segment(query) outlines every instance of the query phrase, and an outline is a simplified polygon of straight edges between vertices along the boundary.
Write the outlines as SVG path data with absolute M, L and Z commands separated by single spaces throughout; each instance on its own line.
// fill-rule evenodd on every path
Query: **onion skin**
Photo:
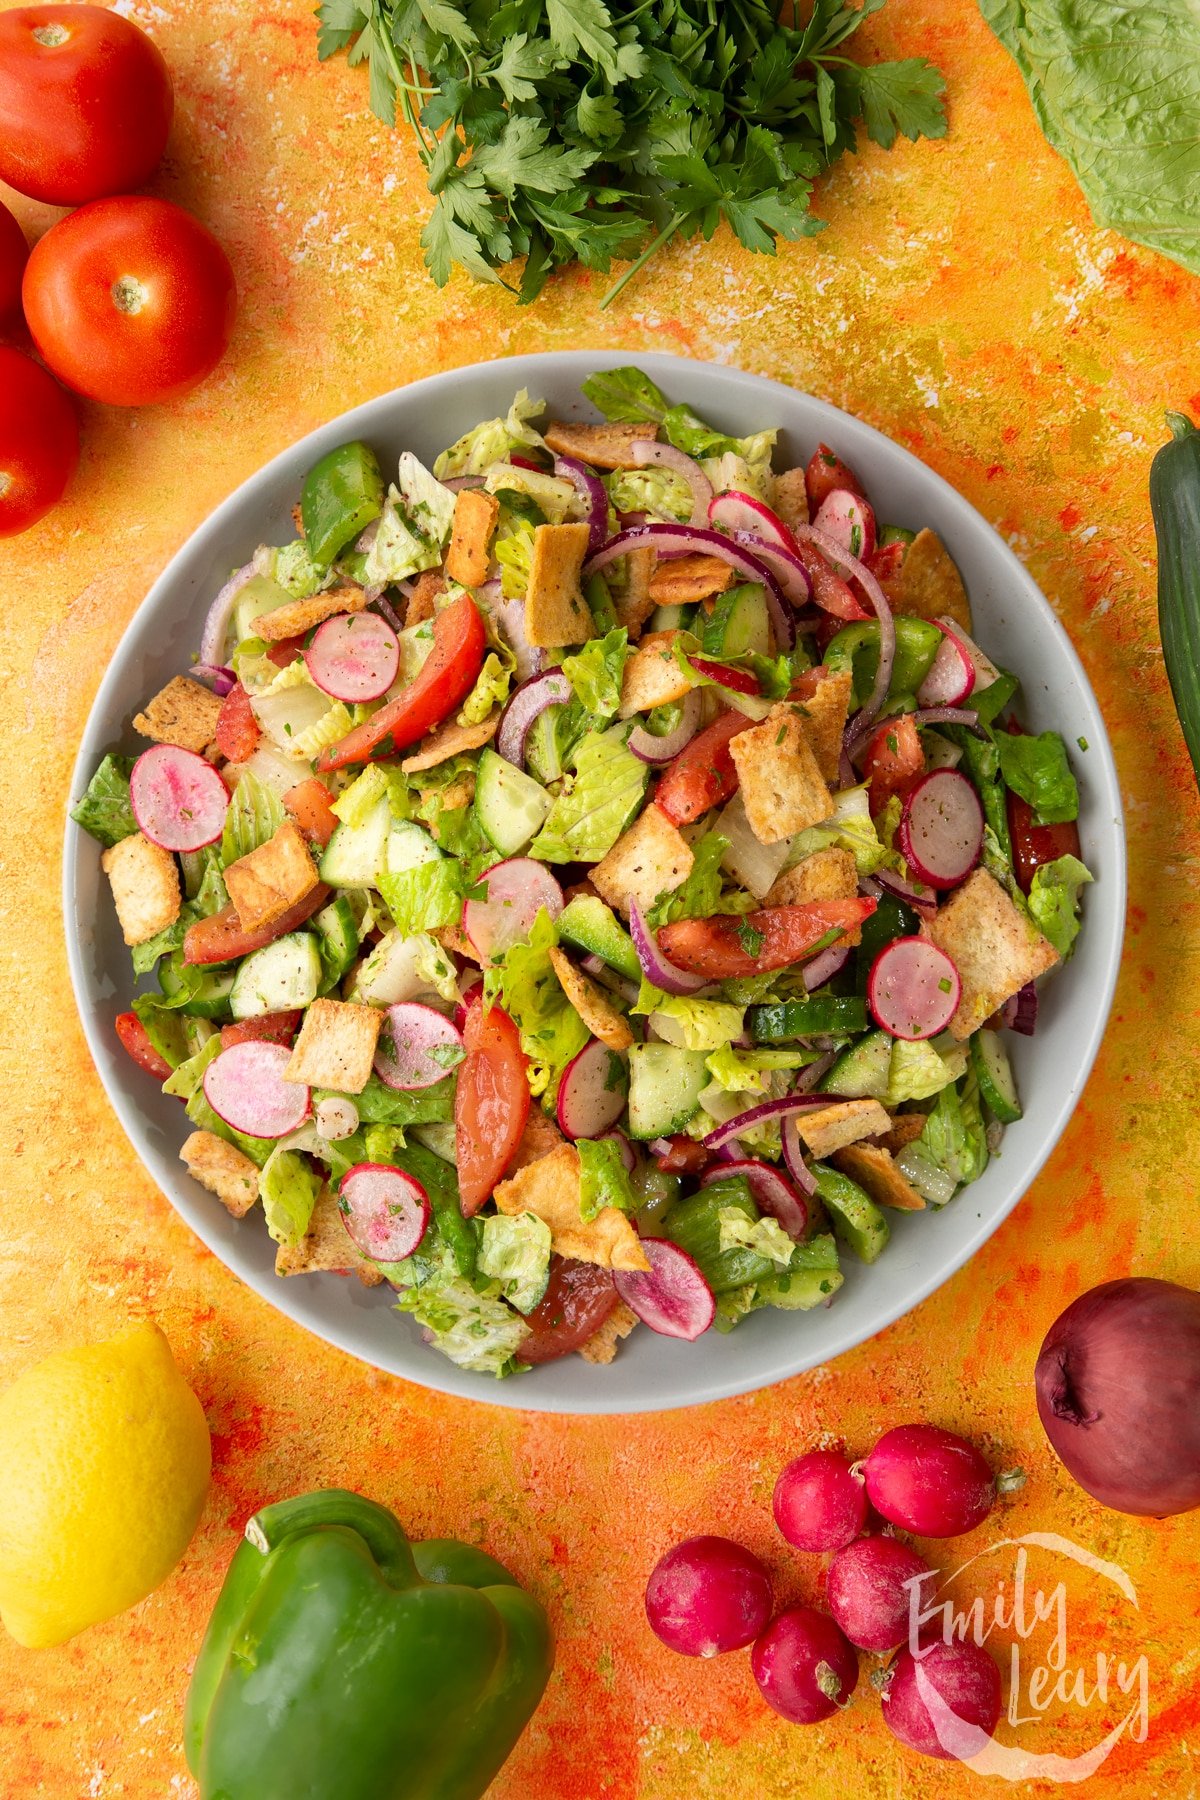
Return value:
M 1034 1369 L 1038 1412 L 1050 1443 L 1075 1482 L 1106 1507 L 1130 1515 L 1164 1517 L 1200 1507 L 1200 1293 L 1169 1281 L 1137 1276 L 1105 1283 L 1078 1297 L 1049 1329 Z

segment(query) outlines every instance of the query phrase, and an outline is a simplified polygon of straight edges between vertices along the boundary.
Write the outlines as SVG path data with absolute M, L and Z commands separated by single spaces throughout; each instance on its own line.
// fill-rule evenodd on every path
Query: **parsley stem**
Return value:
M 668 223 L 602 298 L 599 304 L 601 310 L 606 309 L 625 287 L 646 265 L 653 256 L 666 244 L 679 228 L 687 214 L 681 212 L 674 214 Z

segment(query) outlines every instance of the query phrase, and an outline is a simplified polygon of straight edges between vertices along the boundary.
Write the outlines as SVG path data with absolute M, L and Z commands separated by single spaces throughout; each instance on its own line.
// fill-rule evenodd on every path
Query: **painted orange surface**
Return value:
M 202 1526 L 179 1571 L 143 1606 L 58 1650 L 32 1653 L 0 1641 L 0 1794 L 152 1800 L 194 1792 L 180 1753 L 180 1712 L 189 1669 L 238 1531 L 258 1503 L 318 1484 L 351 1485 L 394 1506 L 414 1534 L 456 1534 L 488 1545 L 545 1596 L 560 1632 L 559 1664 L 543 1709 L 493 1792 L 501 1800 L 743 1800 L 960 1795 L 983 1778 L 906 1755 L 885 1731 L 866 1673 L 848 1715 L 819 1728 L 791 1729 L 760 1705 L 744 1654 L 701 1666 L 670 1655 L 643 1626 L 640 1600 L 647 1570 L 668 1544 L 699 1529 L 738 1535 L 767 1557 L 785 1597 L 819 1593 L 818 1562 L 790 1554 L 770 1525 L 769 1495 L 781 1463 L 826 1434 L 864 1450 L 886 1424 L 924 1416 L 968 1432 L 1029 1477 L 1000 1520 L 934 1557 L 948 1567 L 1006 1534 L 1061 1534 L 1126 1571 L 1138 1609 L 1105 1577 L 1040 1548 L 1029 1551 L 1029 1582 L 1067 1584 L 1066 1702 L 1029 1702 L 1029 1659 L 1047 1652 L 1045 1627 L 1027 1642 L 1010 1745 L 1078 1757 L 1124 1717 L 1137 1693 L 1094 1697 L 1097 1654 L 1145 1660 L 1148 1734 L 1126 1732 L 1088 1788 L 1108 1796 L 1187 1795 L 1197 1722 L 1196 1517 L 1154 1524 L 1108 1515 L 1070 1485 L 1043 1441 L 1032 1406 L 1031 1368 L 1043 1331 L 1068 1297 L 1129 1269 L 1200 1283 L 1195 1042 L 1200 1003 L 1199 814 L 1157 647 L 1146 475 L 1166 405 L 1200 408 L 1196 280 L 1091 224 L 1067 168 L 1045 147 L 1017 76 L 967 0 L 897 0 L 869 32 L 881 52 L 933 56 L 948 74 L 952 128 L 946 141 L 865 154 L 839 168 L 818 199 L 828 230 L 772 259 L 746 256 L 725 236 L 670 253 L 607 315 L 593 277 L 565 278 L 532 310 L 461 280 L 439 295 L 418 267 L 425 195 L 409 145 L 369 116 L 362 75 L 316 64 L 308 0 L 166 0 L 124 7 L 155 33 L 175 72 L 178 116 L 156 190 L 197 210 L 228 245 L 243 296 L 234 347 L 219 373 L 184 403 L 138 414 L 84 407 L 84 463 L 66 504 L 33 532 L 0 548 L 1 789 L 5 816 L 0 1041 L 0 1384 L 60 1344 L 107 1336 L 130 1317 L 156 1317 L 204 1402 L 215 1438 L 215 1479 Z M 154 575 L 217 502 L 270 455 L 341 409 L 429 372 L 500 353 L 582 346 L 669 349 L 774 376 L 855 411 L 918 452 L 1006 534 L 1062 614 L 1098 691 L 1117 750 L 1130 830 L 1130 927 L 1113 1022 L 1083 1103 L 1042 1178 L 975 1261 L 914 1313 L 850 1356 L 770 1391 L 684 1414 L 601 1420 L 539 1418 L 446 1399 L 373 1372 L 301 1333 L 204 1252 L 146 1177 L 111 1114 L 87 1054 L 68 985 L 58 893 L 61 825 L 74 746 L 105 662 Z M 963 1596 L 1013 1594 L 1009 1549 L 961 1578 Z M 17 198 L 13 207 L 33 234 L 54 215 Z

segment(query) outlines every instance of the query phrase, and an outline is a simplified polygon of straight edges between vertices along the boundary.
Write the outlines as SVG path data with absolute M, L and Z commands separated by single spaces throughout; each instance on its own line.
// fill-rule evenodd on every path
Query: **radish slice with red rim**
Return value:
M 463 924 L 466 934 L 475 950 L 488 961 L 498 960 L 515 943 L 526 941 L 539 912 L 544 906 L 552 920 L 559 916 L 565 903 L 561 887 L 545 865 L 531 858 L 512 858 L 495 865 L 481 876 L 478 885 L 486 889 L 486 899 L 468 899 L 464 907 Z
M 353 704 L 371 701 L 385 694 L 395 679 L 399 664 L 398 636 L 385 619 L 374 612 L 335 616 L 320 624 L 304 653 L 305 664 L 315 685 L 334 699 Z
M 693 1342 L 711 1326 L 715 1313 L 715 1300 L 712 1289 L 694 1260 L 669 1239 L 650 1237 L 639 1240 L 651 1267 L 649 1271 L 614 1270 L 613 1279 L 619 1295 L 643 1323 L 660 1334 Z
M 941 949 L 921 937 L 895 939 L 878 954 L 868 976 L 867 998 L 871 1013 L 879 1027 L 892 1036 L 912 1042 L 930 1038 L 946 1028 L 957 1009 L 961 995 L 961 980 L 952 959 Z
M 867 735 L 880 712 L 889 689 L 895 661 L 896 637 L 892 610 L 876 577 L 866 565 L 852 555 L 826 533 L 815 526 L 798 524 L 795 533 L 798 541 L 813 544 L 831 564 L 844 581 L 854 578 L 876 615 L 880 630 L 879 658 L 872 693 L 847 727 L 844 741 L 847 753 L 853 755 L 855 746 Z M 815 599 L 822 605 L 821 586 L 815 587 Z
M 863 562 L 873 554 L 876 543 L 876 524 L 873 509 L 862 496 L 843 488 L 832 490 L 822 503 L 813 521 L 813 527 L 827 535 L 851 557 Z
M 1001 672 L 963 628 L 949 617 L 940 617 L 935 622 L 944 633 L 958 642 L 972 664 L 975 677 L 974 686 L 981 690 L 989 686 L 1000 678 Z
M 795 543 L 792 534 L 777 514 L 767 504 L 738 490 L 727 490 L 714 497 L 708 506 L 708 523 L 733 535 L 744 533 L 752 534 L 770 545 L 794 551 Z
M 169 852 L 196 852 L 221 837 L 231 796 L 219 774 L 202 755 L 168 744 L 156 744 L 138 756 L 130 775 L 130 803 L 139 828 L 147 839 Z
M 526 739 L 535 720 L 551 706 L 570 702 L 574 692 L 567 676 L 557 669 L 530 676 L 512 694 L 501 715 L 495 739 L 495 748 L 500 755 L 518 767 L 524 767 Z
M 556 1116 L 561 1130 L 571 1140 L 599 1138 L 615 1125 L 624 1111 L 628 1082 L 627 1068 L 622 1056 L 593 1037 L 567 1065 L 560 1082 L 556 1102 Z
M 653 466 L 667 469 L 679 475 L 689 486 L 692 496 L 692 509 L 689 524 L 702 526 L 710 518 L 713 495 L 713 486 L 697 461 L 671 445 L 649 440 L 636 440 L 630 446 L 630 454 L 639 466 Z
M 974 664 L 957 634 L 946 632 L 931 665 L 917 692 L 918 705 L 924 708 L 959 706 L 974 689 L 976 677 Z
M 902 853 L 919 880 L 941 890 L 952 888 L 962 882 L 978 862 L 983 843 L 984 817 L 980 800 L 971 782 L 956 769 L 939 769 L 921 779 L 912 789 L 905 802 L 897 837 Z
M 203 1078 L 203 1092 L 210 1106 L 227 1125 L 249 1136 L 277 1140 L 300 1128 L 310 1113 L 310 1091 L 307 1085 L 285 1081 L 284 1074 L 293 1054 L 290 1047 L 259 1040 L 247 1040 L 219 1053 L 206 1069 Z
M 732 1159 L 707 1171 L 699 1178 L 702 1189 L 731 1176 L 743 1176 L 759 1210 L 775 1219 L 795 1242 L 801 1241 L 807 1233 L 810 1224 L 808 1208 L 790 1181 L 771 1165 L 758 1159 Z
M 461 1061 L 464 1053 L 462 1034 L 453 1021 L 432 1007 L 418 1002 L 400 1002 L 387 1008 L 374 1059 L 374 1070 L 387 1086 L 400 1091 L 418 1091 L 435 1085 Z
M 616 1143 L 623 1166 L 628 1174 L 632 1174 L 637 1166 L 637 1155 L 629 1139 L 623 1131 L 615 1127 L 599 1134 L 599 1141 L 610 1141 Z
M 412 1176 L 390 1165 L 359 1163 L 350 1168 L 339 1183 L 339 1210 L 349 1237 L 362 1254 L 380 1263 L 400 1262 L 413 1254 L 422 1241 L 430 1223 L 431 1211 L 425 1190 Z

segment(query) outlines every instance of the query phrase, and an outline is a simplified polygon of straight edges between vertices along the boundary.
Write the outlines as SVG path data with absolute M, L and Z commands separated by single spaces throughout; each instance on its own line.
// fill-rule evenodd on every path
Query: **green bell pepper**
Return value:
M 921 618 L 901 614 L 895 618 L 895 655 L 888 697 L 889 701 L 900 695 L 914 695 L 928 672 L 943 638 L 938 627 Z M 878 667 L 880 631 L 878 621 L 871 620 L 850 624 L 838 632 L 827 645 L 823 661 L 835 671 L 849 670 L 853 675 L 855 705 L 861 705 L 871 693 Z
M 313 466 L 306 477 L 301 500 L 301 518 L 309 552 L 314 562 L 325 568 L 373 520 L 381 516 L 384 494 L 382 473 L 373 449 L 357 440 L 330 451 Z
M 324 1490 L 266 1507 L 252 1518 L 231 1565 L 196 1664 L 186 1703 L 184 1747 L 203 1800 L 480 1800 L 537 1706 L 553 1664 L 553 1641 L 544 1609 L 484 1552 L 445 1539 L 411 1544 L 390 1510 L 348 1491 Z

